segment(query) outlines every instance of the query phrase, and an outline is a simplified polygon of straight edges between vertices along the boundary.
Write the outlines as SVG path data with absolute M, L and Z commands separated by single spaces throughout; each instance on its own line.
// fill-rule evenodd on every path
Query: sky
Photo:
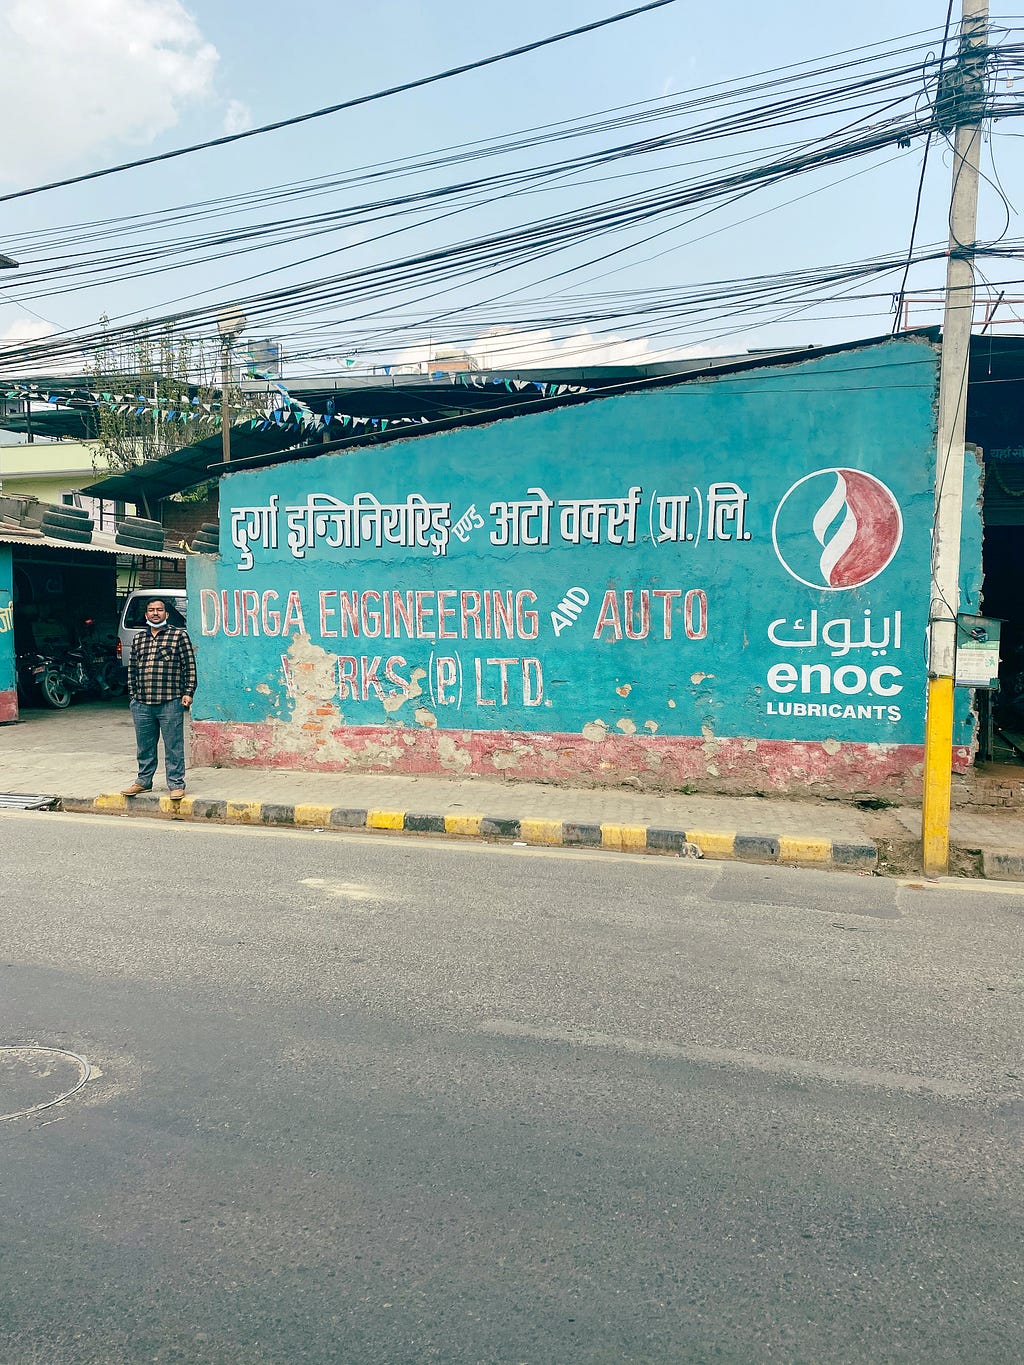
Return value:
M 749 0 L 678 0 L 658 10 L 441 83 L 215 150 L 0 204 L 0 249 L 18 257 L 22 269 L 0 275 L 0 344 L 96 327 L 99 319 L 151 319 L 200 302 L 215 311 L 249 294 L 450 246 L 624 193 L 652 194 L 710 166 L 709 155 L 756 158 L 798 133 L 738 130 L 731 142 L 688 146 L 508 199 L 499 184 L 463 212 L 397 221 L 365 212 L 314 239 L 282 240 L 241 258 L 163 249 L 182 235 L 372 200 L 482 174 L 498 175 L 650 133 L 649 125 L 399 178 L 392 173 L 285 206 L 256 194 L 248 208 L 171 231 L 169 209 L 376 166 L 646 102 L 681 102 L 691 91 L 877 44 L 883 51 L 905 46 L 904 35 L 930 33 L 937 51 L 947 10 L 942 0 L 903 0 L 892 6 Z M 0 166 L 0 195 L 291 116 L 448 69 L 616 13 L 628 0 L 520 0 L 515 7 L 443 5 L 402 0 L 297 0 L 289 6 L 255 0 L 0 0 L 0 31 L 8 136 Z M 298 370 L 426 363 L 441 350 L 466 350 L 488 369 L 546 363 L 601 364 L 845 340 L 887 332 L 892 324 L 889 276 L 873 300 L 740 314 L 726 304 L 696 318 L 683 304 L 656 321 L 614 308 L 599 322 L 597 300 L 677 289 L 682 297 L 711 282 L 821 267 L 908 250 L 924 142 L 917 140 L 769 188 L 690 222 L 677 214 L 608 239 L 576 240 L 570 249 L 501 271 L 401 288 L 342 307 L 327 290 L 315 312 L 256 318 L 255 330 L 280 340 Z M 1023 126 L 1008 118 L 995 123 L 985 144 L 978 238 L 1018 237 Z M 83 247 L 67 242 L 78 225 L 149 214 L 130 240 L 153 247 L 159 273 L 133 278 L 108 264 L 94 276 L 54 271 Z M 940 140 L 930 151 L 917 233 L 919 245 L 945 240 L 950 152 Z M 985 261 L 985 276 L 1010 297 L 1024 295 L 1016 261 Z M 941 261 L 912 271 L 909 288 L 925 293 L 942 285 Z M 913 303 L 912 323 L 938 321 L 937 304 Z M 1013 8 L 996 0 L 992 24 L 1012 29 Z M 118 242 L 106 228 L 93 232 L 97 251 Z M 656 125 L 660 133 L 680 124 L 681 114 Z M 834 118 L 814 127 L 834 132 L 844 120 Z M 841 81 L 849 54 L 829 79 Z

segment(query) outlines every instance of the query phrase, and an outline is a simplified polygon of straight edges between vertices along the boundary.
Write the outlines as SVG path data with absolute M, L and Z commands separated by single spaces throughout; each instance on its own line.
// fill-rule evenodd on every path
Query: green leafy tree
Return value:
M 219 353 L 213 355 L 201 341 L 176 335 L 169 329 L 154 331 L 144 322 L 128 336 L 121 332 L 110 335 L 97 348 L 88 372 L 94 390 L 110 396 L 97 407 L 98 448 L 93 467 L 105 466 L 114 471 L 125 471 L 194 443 L 218 431 L 218 423 L 203 419 L 220 410 Z M 99 320 L 106 334 L 108 319 L 105 315 Z M 238 394 L 232 394 L 232 405 L 237 412 Z

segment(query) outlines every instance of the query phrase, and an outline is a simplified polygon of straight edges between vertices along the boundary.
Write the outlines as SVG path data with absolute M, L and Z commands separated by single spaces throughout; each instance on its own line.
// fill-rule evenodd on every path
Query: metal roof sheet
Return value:
M 108 475 L 83 487 L 80 491 L 92 497 L 138 502 L 142 497 L 155 502 L 171 494 L 220 475 L 229 467 L 221 464 L 222 436 L 218 433 L 158 459 L 149 461 L 130 472 Z M 241 424 L 232 428 L 231 445 L 234 458 L 276 453 L 296 444 L 296 433 L 272 428 L 265 432 L 253 431 Z
M 57 804 L 59 797 L 55 795 L 33 794 L 0 793 L 0 809 L 35 810 L 51 809 Z
M 169 551 L 143 550 L 117 544 L 111 534 L 93 532 L 93 539 L 88 543 L 79 543 L 43 535 L 37 536 L 17 534 L 6 527 L 0 526 L 0 543 L 16 546 L 27 546 L 60 550 L 64 552 L 75 551 L 123 556 L 142 559 L 183 560 L 186 556 L 182 550 Z

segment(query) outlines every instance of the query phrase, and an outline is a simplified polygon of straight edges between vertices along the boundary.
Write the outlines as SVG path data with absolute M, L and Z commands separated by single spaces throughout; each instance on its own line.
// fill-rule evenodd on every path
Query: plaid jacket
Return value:
M 148 625 L 143 626 L 132 642 L 128 671 L 129 694 L 132 700 L 157 705 L 195 693 L 197 677 L 193 646 L 185 629 L 169 624 L 154 635 Z

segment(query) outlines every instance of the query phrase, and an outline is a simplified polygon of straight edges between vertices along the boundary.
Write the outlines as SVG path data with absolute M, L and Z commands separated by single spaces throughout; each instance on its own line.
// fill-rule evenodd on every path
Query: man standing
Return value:
M 185 629 L 169 623 L 165 601 L 155 597 L 146 607 L 146 623 L 132 641 L 128 671 L 130 706 L 137 742 L 138 778 L 123 792 L 127 797 L 151 790 L 157 766 L 158 740 L 163 737 L 167 781 L 171 800 L 180 800 L 185 794 L 184 713 L 192 704 L 197 678 L 193 646 Z

